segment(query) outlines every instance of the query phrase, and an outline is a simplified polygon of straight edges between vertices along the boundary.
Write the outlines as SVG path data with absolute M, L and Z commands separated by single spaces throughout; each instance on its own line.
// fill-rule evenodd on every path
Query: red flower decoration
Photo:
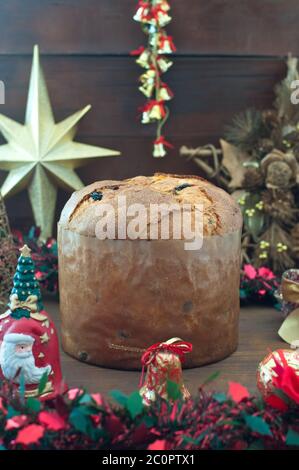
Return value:
M 43 436 L 44 435 L 45 429 L 40 425 L 35 424 L 31 424 L 19 431 L 15 440 L 15 443 L 18 444 L 28 445 L 37 443 Z
M 244 269 L 245 274 L 250 280 L 255 279 L 257 274 L 256 270 L 252 265 L 248 264 L 246 264 L 243 269 Z
M 165 450 L 166 448 L 166 440 L 157 440 L 150 444 L 147 449 L 150 450 Z
M 248 398 L 250 395 L 248 389 L 242 385 L 238 383 L 234 382 L 229 382 L 229 389 L 228 393 L 234 401 L 238 403 L 245 398 Z
M 56 412 L 51 412 L 44 411 L 40 412 L 38 417 L 40 423 L 50 430 L 57 431 L 64 429 L 68 426 L 67 425 L 64 419 Z

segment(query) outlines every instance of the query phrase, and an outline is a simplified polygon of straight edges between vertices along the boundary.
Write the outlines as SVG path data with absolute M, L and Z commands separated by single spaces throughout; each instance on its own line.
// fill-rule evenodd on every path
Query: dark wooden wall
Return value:
M 60 119 L 89 103 L 93 108 L 79 125 L 78 139 L 83 142 L 119 149 L 123 153 L 120 158 L 100 159 L 78 171 L 85 183 L 104 178 L 120 178 L 160 171 L 187 173 L 197 173 L 197 167 L 180 157 L 179 149 L 182 144 L 195 146 L 211 142 L 216 144 L 226 124 L 234 114 L 250 106 L 264 107 L 270 105 L 273 99 L 272 89 L 276 81 L 282 78 L 285 71 L 284 59 L 288 51 L 299 56 L 299 1 L 293 0 L 171 0 L 173 20 L 168 29 L 173 36 L 178 49 L 174 65 L 165 78 L 175 93 L 175 98 L 171 103 L 171 116 L 165 133 L 176 147 L 163 159 L 155 159 L 151 156 L 152 126 L 141 126 L 137 118 L 137 109 L 144 101 L 137 88 L 137 79 L 141 70 L 128 53 L 145 42 L 138 23 L 131 20 L 137 0 L 0 0 L 0 78 L 6 85 L 6 104 L 0 106 L 0 112 L 23 122 L 33 45 L 40 44 L 41 57 L 56 118 Z M 30 222 L 31 215 L 27 195 L 23 193 L 6 202 L 13 223 Z M 58 212 L 68 197 L 65 193 L 60 192 Z

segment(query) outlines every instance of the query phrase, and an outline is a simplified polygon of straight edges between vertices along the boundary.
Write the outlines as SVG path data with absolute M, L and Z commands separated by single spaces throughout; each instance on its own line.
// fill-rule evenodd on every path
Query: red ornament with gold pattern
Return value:
M 21 382 L 25 384 L 25 397 L 37 397 L 41 399 L 53 398 L 57 394 L 63 393 L 67 388 L 62 378 L 58 339 L 54 323 L 44 309 L 39 285 L 35 275 L 35 268 L 31 256 L 30 250 L 26 245 L 21 249 L 21 253 L 14 278 L 14 283 L 7 311 L 0 315 L 0 377 L 11 382 L 18 388 Z M 48 378 L 43 389 L 39 391 L 39 385 L 43 376 Z
M 299 404 L 299 350 L 280 349 L 268 354 L 259 365 L 257 373 L 257 386 L 266 402 L 280 409 L 285 409 L 290 405 Z

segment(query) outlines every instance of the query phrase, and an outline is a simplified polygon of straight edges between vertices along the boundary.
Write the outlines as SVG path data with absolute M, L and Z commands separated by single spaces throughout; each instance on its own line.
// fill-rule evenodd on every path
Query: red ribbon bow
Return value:
M 164 136 L 160 136 L 159 138 L 154 141 L 154 144 L 162 144 L 166 147 L 171 148 L 173 149 L 174 147 L 171 143 L 166 140 Z
M 299 378 L 296 372 L 293 368 L 289 366 L 283 353 L 279 349 L 278 354 L 282 363 L 282 366 L 273 354 L 273 358 L 275 362 L 276 366 L 273 370 L 278 375 L 273 377 L 273 383 L 274 387 L 278 389 L 283 391 L 287 396 L 297 404 L 299 404 Z
M 145 50 L 145 47 L 144 46 L 140 46 L 140 47 L 136 49 L 131 51 L 130 54 L 130 55 L 134 56 L 138 56 L 142 54 Z
M 171 36 L 164 35 L 160 37 L 160 47 L 163 48 L 165 42 L 168 42 L 169 44 L 170 49 L 174 52 L 176 51 L 176 48 L 174 44 L 172 36 Z
M 166 114 L 166 111 L 164 106 L 164 102 L 163 100 L 157 101 L 159 100 L 149 100 L 144 106 L 140 108 L 141 112 L 147 112 L 151 110 L 155 105 L 159 106 L 162 118 L 164 118 Z

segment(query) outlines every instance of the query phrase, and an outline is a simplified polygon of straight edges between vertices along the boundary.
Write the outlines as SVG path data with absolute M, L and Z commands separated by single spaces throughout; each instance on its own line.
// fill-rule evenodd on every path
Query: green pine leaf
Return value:
M 38 390 L 38 394 L 41 395 L 45 388 L 48 380 L 48 376 L 49 376 L 47 372 L 45 372 L 42 376 L 40 381 L 39 383 Z
M 151 427 L 155 426 L 156 421 L 154 417 L 153 416 L 145 415 L 143 419 L 143 423 L 145 424 L 147 428 L 153 428 Z
M 272 433 L 270 428 L 266 421 L 262 418 L 258 416 L 245 415 L 245 421 L 247 425 L 251 430 L 252 431 L 265 436 L 272 436 Z
M 181 398 L 181 391 L 179 386 L 177 383 L 170 380 L 167 380 L 166 388 L 167 394 L 169 399 L 173 400 L 177 400 Z
M 39 412 L 41 408 L 41 404 L 40 401 L 32 397 L 29 397 L 27 400 L 26 404 L 28 409 L 32 411 L 37 413 Z
M 129 412 L 132 419 L 136 419 L 134 418 L 142 413 L 144 407 L 143 404 L 142 398 L 139 392 L 135 390 L 127 399 L 126 407 Z
M 82 406 L 82 404 L 92 403 L 92 398 L 89 393 L 85 393 L 80 397 L 79 402 Z
M 210 383 L 214 381 L 219 377 L 221 372 L 220 371 L 216 371 L 214 372 L 208 376 L 208 377 L 203 383 L 201 386 L 203 387 Z
M 7 410 L 6 420 L 7 419 L 12 418 L 12 417 L 20 415 L 21 413 L 20 411 L 16 410 L 10 405 L 8 405 Z
M 108 394 L 119 404 L 125 407 L 127 403 L 128 397 L 127 395 L 126 395 L 122 392 L 118 390 L 113 390 Z
M 289 446 L 299 446 L 299 435 L 296 431 L 291 428 L 290 428 L 287 433 L 286 438 L 286 444 Z
M 226 401 L 227 397 L 225 393 L 221 392 L 217 393 L 215 393 L 214 392 L 213 397 L 217 402 L 221 403 L 224 403 Z
M 75 429 L 83 433 L 88 433 L 90 425 L 90 423 L 89 419 L 87 415 L 81 412 L 80 408 L 74 408 L 70 414 L 69 418 L 69 422 L 73 425 Z

